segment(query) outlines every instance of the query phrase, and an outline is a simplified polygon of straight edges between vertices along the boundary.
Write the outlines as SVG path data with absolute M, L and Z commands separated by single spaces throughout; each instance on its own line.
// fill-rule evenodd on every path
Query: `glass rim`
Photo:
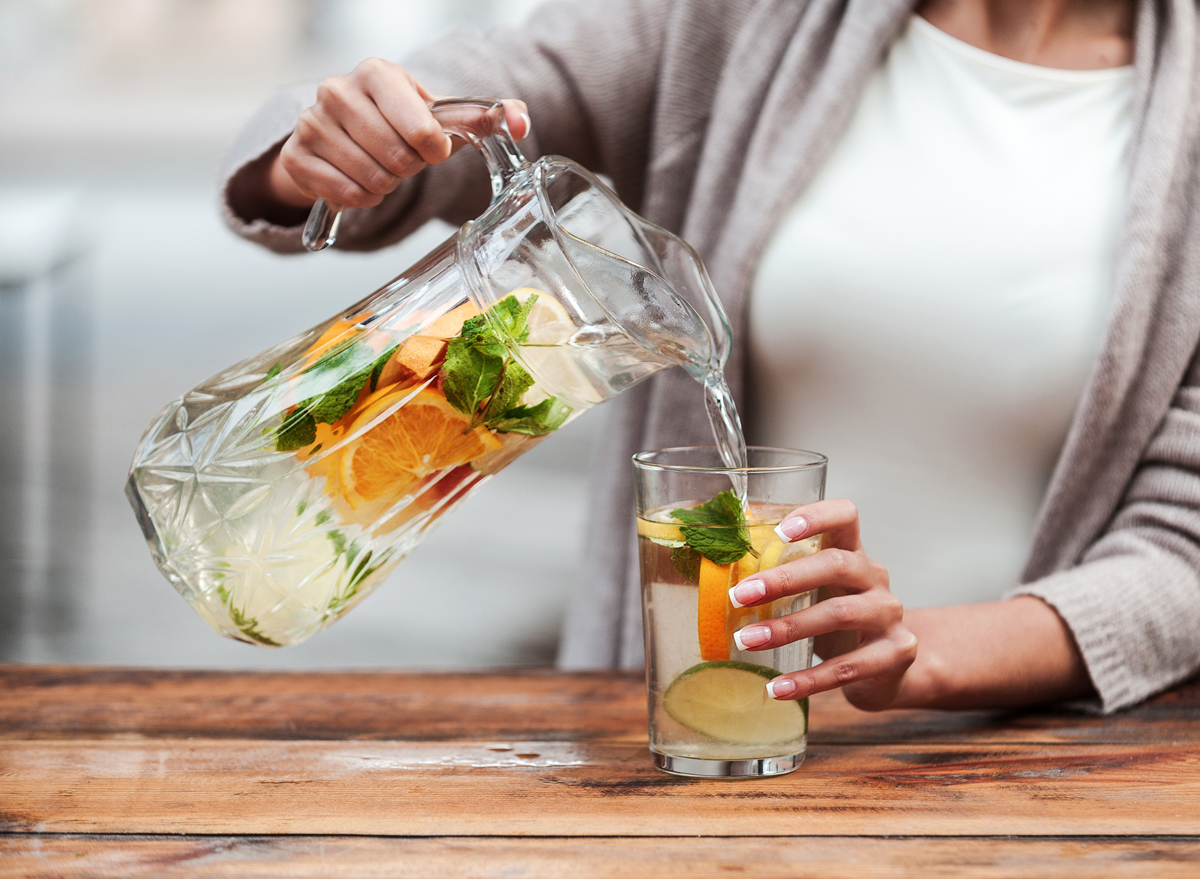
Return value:
M 702 451 L 717 453 L 717 446 L 696 446 L 671 447 L 654 450 L 646 450 L 633 454 L 632 459 L 635 468 L 660 471 L 698 473 L 721 473 L 742 472 L 750 474 L 799 472 L 823 468 L 829 463 L 826 455 L 812 451 L 770 446 L 748 445 L 747 452 L 754 451 L 780 453 L 787 455 L 803 456 L 808 459 L 802 463 L 780 464 L 761 466 L 752 466 L 732 468 L 721 466 L 703 466 L 669 463 L 651 460 L 655 456 Z

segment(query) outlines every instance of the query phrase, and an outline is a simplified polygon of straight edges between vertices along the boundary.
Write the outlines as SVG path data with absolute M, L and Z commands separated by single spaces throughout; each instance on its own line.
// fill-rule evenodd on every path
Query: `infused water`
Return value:
M 755 607 L 735 608 L 728 600 L 728 589 L 750 575 L 803 557 L 817 551 L 816 539 L 784 544 L 773 528 L 792 507 L 751 502 L 745 512 L 756 557 L 749 553 L 737 562 L 722 566 L 688 552 L 684 533 L 672 511 L 697 507 L 700 501 L 685 501 L 638 517 L 638 539 L 646 624 L 646 653 L 651 750 L 672 755 L 715 760 L 754 760 L 804 752 L 807 723 L 807 700 L 781 701 L 768 697 L 764 685 L 785 669 L 806 668 L 812 656 L 810 639 L 768 650 L 746 651 L 738 649 L 732 633 L 745 626 L 809 607 L 813 593 L 787 597 Z
M 298 644 L 354 607 L 419 543 L 424 533 L 474 487 L 545 437 L 625 386 L 658 369 L 629 338 L 601 327 L 576 327 L 556 300 L 535 288 L 516 289 L 484 311 L 465 298 L 432 308 L 418 295 L 381 314 L 365 309 L 219 376 L 166 409 L 147 432 L 130 473 L 129 494 L 161 571 L 212 627 L 230 638 L 270 647 Z

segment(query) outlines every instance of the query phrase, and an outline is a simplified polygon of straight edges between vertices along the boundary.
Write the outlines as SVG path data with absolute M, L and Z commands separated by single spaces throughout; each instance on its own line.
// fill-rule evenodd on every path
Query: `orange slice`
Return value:
M 422 335 L 443 340 L 449 340 L 459 335 L 466 320 L 481 314 L 480 310 L 471 301 L 467 301 L 438 318 L 421 330 Z
M 470 428 L 467 417 L 453 409 L 440 393 L 427 388 L 419 392 L 394 412 L 366 432 L 344 451 L 341 457 L 341 479 L 347 501 L 353 509 L 364 503 L 384 499 L 394 500 L 404 495 L 422 478 L 440 470 L 464 464 L 500 446 L 499 441 L 483 427 Z M 351 432 L 356 433 L 389 408 L 404 399 L 405 391 L 399 391 L 368 401 L 351 427 Z
M 321 335 L 305 352 L 305 367 L 312 365 L 322 358 L 335 343 L 339 343 L 344 335 L 355 330 L 354 336 L 362 332 L 355 322 L 340 319 L 329 325 Z
M 698 614 L 698 636 L 701 658 L 705 661 L 724 661 L 730 659 L 729 637 L 727 629 L 728 612 L 733 609 L 727 593 L 734 582 L 732 575 L 738 564 L 718 565 L 702 556 L 699 575 Z
M 771 618 L 771 604 L 759 607 L 735 608 L 729 600 L 728 591 L 732 586 L 760 570 L 760 559 L 748 552 L 742 559 L 727 565 L 718 565 L 702 557 L 699 577 L 698 614 L 698 634 L 701 657 L 703 661 L 724 661 L 729 659 L 733 632 L 750 623 Z M 769 527 L 751 528 L 751 537 L 755 550 L 761 553 L 771 537 L 778 541 Z

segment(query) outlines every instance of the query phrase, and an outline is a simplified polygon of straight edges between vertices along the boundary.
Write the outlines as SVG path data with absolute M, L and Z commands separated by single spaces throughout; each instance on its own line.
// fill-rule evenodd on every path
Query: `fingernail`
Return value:
M 745 650 L 764 645 L 771 639 L 771 629 L 765 626 L 749 626 L 735 632 L 733 638 L 739 650 Z
M 774 529 L 775 533 L 785 542 L 791 542 L 804 536 L 807 532 L 809 526 L 806 520 L 801 517 L 793 517 L 780 522 Z
M 787 697 L 792 695 L 796 692 L 797 686 L 791 679 L 781 678 L 768 682 L 765 686 L 767 692 L 770 697 L 775 699 Z
M 525 124 L 524 135 L 523 133 L 522 139 L 530 134 L 531 128 L 531 122 L 530 118 L 528 114 L 523 111 L 520 115 L 523 120 Z
M 749 579 L 729 589 L 729 599 L 734 607 L 741 608 L 758 601 L 766 596 L 766 587 L 763 581 L 756 579 Z

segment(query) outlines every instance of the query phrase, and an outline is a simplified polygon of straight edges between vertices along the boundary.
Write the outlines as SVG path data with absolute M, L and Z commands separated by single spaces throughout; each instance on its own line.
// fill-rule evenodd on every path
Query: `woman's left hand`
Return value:
M 857 508 L 848 500 L 825 500 L 795 509 L 780 524 L 777 531 L 791 541 L 822 534 L 821 549 L 812 555 L 754 574 L 730 589 L 730 596 L 739 606 L 751 606 L 820 588 L 818 602 L 806 610 L 742 628 L 734 635 L 741 648 L 752 651 L 769 649 L 806 638 L 815 638 L 815 649 L 824 661 L 816 667 L 780 676 L 767 685 L 773 698 L 790 700 L 841 687 L 850 703 L 867 711 L 894 707 L 903 677 L 917 656 L 917 636 L 905 627 L 903 604 L 890 592 L 887 568 L 867 556 L 861 543 Z

